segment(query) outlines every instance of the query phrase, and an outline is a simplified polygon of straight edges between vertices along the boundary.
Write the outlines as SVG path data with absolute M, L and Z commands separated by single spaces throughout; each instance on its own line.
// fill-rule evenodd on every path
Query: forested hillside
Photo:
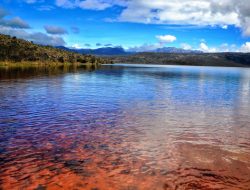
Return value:
M 55 48 L 50 46 L 44 46 L 35 44 L 31 42 L 6 35 L 0 34 L 0 63 L 7 63 L 11 62 L 15 63 L 22 62 L 37 62 L 46 64 L 59 63 L 72 63 L 72 64 L 76 63 L 87 64 L 91 63 L 92 64 L 103 64 L 108 62 L 106 59 L 100 58 L 90 55 L 85 55 Z
M 189 53 L 191 54 L 171 53 L 137 53 L 139 54 L 135 54 L 126 56 L 114 56 L 109 58 L 116 63 L 127 63 L 150 64 L 155 64 L 176 65 L 183 65 L 206 66 L 219 66 L 246 67 L 250 67 L 250 53 L 203 53 L 197 54 Z

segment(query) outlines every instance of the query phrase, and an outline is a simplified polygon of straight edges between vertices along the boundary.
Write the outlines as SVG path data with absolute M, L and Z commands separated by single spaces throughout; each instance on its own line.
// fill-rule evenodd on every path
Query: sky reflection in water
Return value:
M 210 189 L 220 188 L 231 189 L 249 189 L 250 183 L 250 69 L 231 68 L 137 65 L 106 65 L 101 68 L 91 72 L 80 70 L 36 77 L 15 77 L 11 79 L 6 78 L 0 81 L 0 148 L 0 187 L 4 189 L 33 189 L 37 188 L 58 189 L 137 189 Z

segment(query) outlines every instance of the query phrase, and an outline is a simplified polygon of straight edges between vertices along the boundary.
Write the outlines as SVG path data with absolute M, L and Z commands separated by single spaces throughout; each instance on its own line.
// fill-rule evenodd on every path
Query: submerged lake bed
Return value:
M 0 70 L 0 108 L 0 189 L 76 189 L 99 190 L 147 190 L 188 189 L 250 189 L 250 68 L 201 67 L 123 64 L 104 65 L 97 69 L 87 70 L 82 68 L 76 69 L 60 69 L 51 71 L 21 70 Z

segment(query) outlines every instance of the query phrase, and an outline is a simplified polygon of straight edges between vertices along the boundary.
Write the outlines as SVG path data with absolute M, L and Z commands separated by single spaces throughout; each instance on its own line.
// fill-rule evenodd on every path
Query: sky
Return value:
M 57 46 L 64 46 L 74 48 L 89 48 L 112 47 L 121 46 L 129 51 L 148 51 L 164 47 L 174 47 L 186 49 L 200 50 L 206 52 L 250 52 L 250 0 L 0 0 L 0 33 L 5 34 L 32 41 L 39 44 Z

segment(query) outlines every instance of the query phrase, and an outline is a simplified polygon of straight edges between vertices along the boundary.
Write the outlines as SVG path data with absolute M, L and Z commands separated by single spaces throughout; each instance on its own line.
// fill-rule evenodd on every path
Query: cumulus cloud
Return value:
M 119 21 L 143 23 L 165 24 L 184 25 L 207 26 L 219 26 L 227 30 L 227 25 L 233 25 L 242 29 L 244 35 L 250 36 L 250 5 L 249 0 L 201 0 L 176 0 L 174 1 L 160 0 L 89 0 L 56 0 L 57 6 L 68 8 L 74 8 L 79 7 L 84 9 L 103 10 L 113 6 L 120 6 L 122 10 L 119 16 L 114 20 Z
M 178 39 L 175 36 L 171 35 L 157 35 L 156 38 L 158 41 L 157 43 L 151 44 L 147 44 L 147 43 L 142 45 L 131 47 L 130 46 L 129 51 L 140 52 L 146 52 L 155 50 L 159 48 L 163 48 L 167 43 L 170 43 L 175 41 Z
M 72 32 L 76 34 L 80 33 L 80 29 L 78 27 L 74 26 L 72 26 L 71 29 Z
M 15 36 L 19 38 L 28 40 L 38 44 L 56 46 L 64 46 L 65 44 L 65 40 L 64 42 L 63 38 L 56 36 L 52 36 L 39 32 L 30 33 L 22 29 L 15 29 L 8 27 L 0 27 L 0 33 L 8 35 Z
M 44 26 L 44 28 L 48 34 L 56 35 L 60 35 L 67 34 L 67 32 L 64 28 L 56 26 L 55 26 L 48 25 Z
M 1 8 L 0 9 L 0 26 L 5 26 L 13 28 L 26 29 L 30 28 L 29 24 L 25 21 L 19 17 L 15 17 L 10 19 L 5 19 L 4 17 L 8 15 L 8 13 L 5 9 Z
M 4 19 L 0 19 L 0 25 L 3 26 L 7 26 L 13 28 L 26 29 L 30 28 L 29 24 L 20 18 L 19 17 L 15 17 L 13 18 L 8 20 Z
M 4 11 L 6 10 L 0 8 L 0 33 L 3 34 L 13 36 L 15 36 L 19 38 L 27 40 L 32 41 L 35 43 L 43 45 L 62 46 L 66 44 L 63 38 L 57 36 L 53 36 L 49 35 L 39 32 L 28 32 L 24 29 L 28 29 L 30 28 L 29 24 L 20 18 L 19 17 L 15 17 L 10 19 L 4 19 L 5 16 L 8 15 L 7 11 Z
M 56 5 L 60 7 L 67 8 L 74 8 L 75 7 L 75 3 L 69 0 L 56 0 Z
M 18 17 L 14 17 L 16 18 L 13 18 L 10 20 L 6 22 L 8 26 L 12 27 L 13 28 L 18 28 L 25 29 L 30 28 L 29 24 L 20 18 Z
M 216 48 L 218 52 L 240 52 L 240 49 L 234 44 L 228 45 L 230 44 L 224 43 L 222 44 L 217 48 Z
M 180 46 L 182 49 L 187 50 L 197 50 L 201 51 L 205 53 L 226 52 L 237 52 L 250 53 L 250 42 L 247 42 L 243 44 L 240 46 L 236 46 L 235 44 L 231 44 L 223 43 L 219 45 L 215 46 L 210 46 L 203 40 L 199 45 L 199 46 L 195 48 L 190 45 L 186 43 L 181 43 Z M 165 47 L 165 44 L 160 43 L 156 43 L 154 44 L 144 44 L 140 46 L 137 46 L 128 48 L 128 51 L 135 52 L 148 52 L 156 50 L 156 49 Z
M 227 30 L 229 28 L 227 27 L 229 26 L 226 25 L 222 26 L 222 28 L 223 29 Z
M 249 36 L 250 34 L 250 5 L 249 0 L 241 0 L 237 1 L 231 0 L 225 0 L 217 1 L 213 0 L 210 5 L 212 13 L 217 14 L 229 14 L 227 13 L 235 14 L 237 17 L 237 22 L 232 22 L 231 20 L 230 24 L 233 24 L 242 28 L 243 34 Z
M 212 13 L 212 3 L 218 2 L 214 0 L 174 0 L 176 1 L 157 0 L 153 1 L 149 0 L 131 0 L 127 7 L 123 10 L 121 14 L 119 19 L 122 21 L 128 21 L 148 23 L 154 23 L 175 24 L 204 25 L 221 25 L 221 26 L 233 24 L 239 25 L 238 14 L 233 11 L 225 12 L 223 13 L 219 11 L 215 12 L 214 10 Z M 138 14 L 135 10 L 140 10 Z
M 247 43 L 241 46 L 242 47 L 238 47 L 234 44 L 230 44 L 232 45 L 225 43 L 223 43 L 215 47 L 212 47 L 208 46 L 206 42 L 201 42 L 199 46 L 198 50 L 200 50 L 207 53 L 222 52 L 247 52 Z
M 154 44 L 144 44 L 140 46 L 136 46 L 128 48 L 128 51 L 133 52 L 149 52 L 157 49 L 160 48 L 164 47 L 165 46 L 161 43 L 156 43 Z
M 157 35 L 156 38 L 162 43 L 170 43 L 176 41 L 176 37 L 171 35 Z
M 208 49 L 207 43 L 206 45 L 203 41 L 202 44 L 201 42 L 199 46 L 200 50 L 207 52 L 208 52 L 209 48 Z
M 128 0 L 56 0 L 56 5 L 60 7 L 67 8 L 79 8 L 93 10 L 104 10 L 115 5 L 123 6 L 122 5 Z
M 250 51 L 250 42 L 247 42 L 241 46 L 240 51 L 242 52 L 249 53 Z
M 83 1 L 78 1 L 77 5 L 81 8 L 85 9 L 96 10 L 103 10 L 113 5 L 110 5 L 112 4 L 107 3 L 103 0 L 104 1 L 96 0 L 87 0 Z
M 182 49 L 187 50 L 191 50 L 192 48 L 192 46 L 186 43 L 182 43 L 181 46 Z
M 78 44 L 74 44 L 73 43 L 72 48 L 77 49 L 81 49 L 82 47 Z
M 208 47 L 208 46 L 205 42 L 201 42 L 199 46 L 199 50 L 203 51 L 204 52 L 209 52 L 210 53 L 218 51 L 215 49 L 217 48 L 212 48 Z

